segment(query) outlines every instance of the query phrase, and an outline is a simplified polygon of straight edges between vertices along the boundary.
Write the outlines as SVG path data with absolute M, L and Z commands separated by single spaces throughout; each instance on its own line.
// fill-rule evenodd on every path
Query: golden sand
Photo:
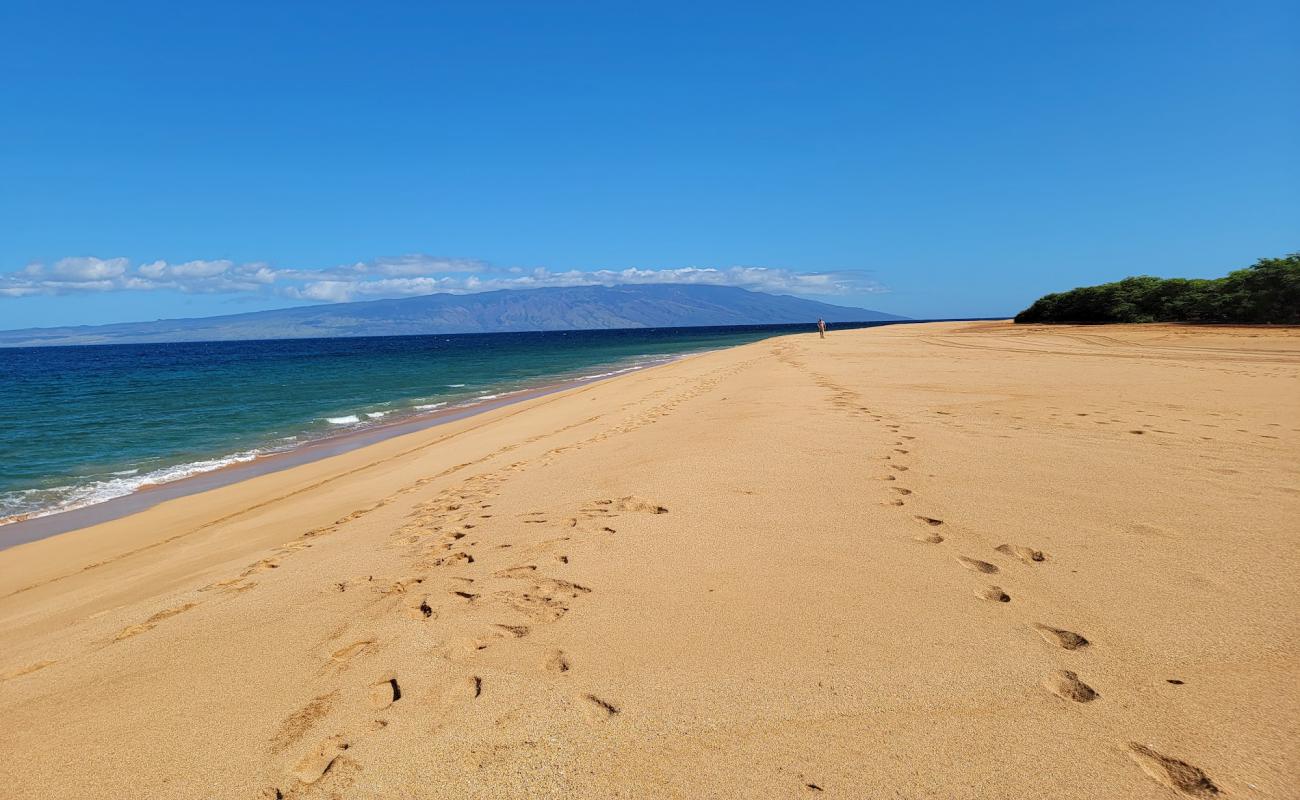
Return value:
M 815 798 L 1294 798 L 1300 783 L 1300 335 L 1295 331 L 1157 326 L 1040 328 L 983 323 L 900 326 L 779 338 L 709 354 L 522 403 L 213 491 L 170 501 L 133 516 L 0 552 L 0 796 L 7 798 Z

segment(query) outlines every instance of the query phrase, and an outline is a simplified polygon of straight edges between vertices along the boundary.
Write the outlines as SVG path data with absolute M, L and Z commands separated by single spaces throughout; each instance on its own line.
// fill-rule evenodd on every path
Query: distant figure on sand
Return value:
M 824 319 L 819 318 L 817 322 L 817 326 L 819 331 L 820 338 L 824 339 L 826 330 L 826 323 Z

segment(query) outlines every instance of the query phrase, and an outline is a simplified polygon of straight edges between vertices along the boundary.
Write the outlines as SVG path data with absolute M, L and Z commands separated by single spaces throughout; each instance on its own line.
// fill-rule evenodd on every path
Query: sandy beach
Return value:
M 160 505 L 131 516 L 0 551 L 0 797 L 53 798 L 1295 798 L 1300 767 L 1300 330 L 1172 326 L 1037 327 L 995 323 L 942 323 L 782 337 L 703 355 L 511 405 Z

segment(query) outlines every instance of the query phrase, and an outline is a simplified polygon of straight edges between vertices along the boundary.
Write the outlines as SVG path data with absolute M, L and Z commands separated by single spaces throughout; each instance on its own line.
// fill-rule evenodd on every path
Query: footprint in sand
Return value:
M 481 697 L 483 690 L 483 681 L 481 677 L 476 675 L 470 675 L 462 683 L 463 691 L 469 698 L 474 699 Z
M 1089 643 L 1087 639 L 1079 634 L 1066 630 L 1052 627 L 1035 622 L 1032 627 L 1049 643 L 1068 650 L 1075 650 L 1087 646 Z
M 56 663 L 56 661 L 48 660 L 43 660 L 35 663 L 0 675 L 0 681 L 6 681 L 38 671 Z
M 499 595 L 502 601 L 515 610 L 535 621 L 541 623 L 553 622 L 564 616 L 569 610 L 569 606 L 563 602 L 555 598 L 529 592 L 507 592 Z
M 914 492 L 912 490 L 902 487 L 890 487 L 893 491 L 901 495 L 910 495 Z
M 957 556 L 956 559 L 958 563 L 967 569 L 986 574 L 994 574 L 999 572 L 999 568 L 993 564 L 976 559 L 963 556 Z
M 942 520 L 922 515 L 915 515 L 913 519 L 930 526 L 936 527 L 944 524 Z
M 114 641 L 121 641 L 151 630 L 159 623 L 169 618 L 180 614 L 196 607 L 198 603 L 190 602 L 156 613 L 143 622 L 123 629 L 114 637 Z
M 1003 590 L 1000 587 L 993 585 L 975 589 L 976 596 L 982 599 L 994 602 L 1007 603 L 1011 600 L 1010 596 Z
M 407 608 L 407 613 L 411 618 L 419 620 L 426 620 L 436 618 L 436 613 L 430 604 L 427 597 L 421 597 L 417 603 L 414 603 Z
M 374 683 L 370 686 L 368 695 L 371 708 L 375 710 L 381 710 L 402 699 L 402 692 L 395 676 L 390 676 Z
M 1021 545 L 1002 544 L 996 547 L 995 550 L 1004 554 L 1010 555 L 1028 564 L 1046 561 L 1046 554 L 1039 550 Z
M 279 562 L 273 559 L 263 559 L 248 567 L 242 572 L 240 577 L 247 577 L 257 573 L 279 568 Z
M 929 533 L 919 534 L 913 537 L 913 540 L 918 542 L 932 544 L 938 544 L 944 542 L 944 537 L 940 534 L 931 532 Z
M 322 742 L 315 750 L 304 757 L 293 767 L 292 774 L 304 784 L 314 784 L 333 768 L 338 760 L 350 746 L 342 737 L 336 736 Z
M 536 572 L 537 568 L 535 565 L 523 565 L 500 570 L 494 573 L 494 577 L 503 578 L 525 578 L 530 577 Z
M 474 563 L 474 557 L 465 552 L 456 552 L 447 556 L 441 557 L 432 562 L 434 567 L 453 566 L 466 565 Z
M 622 709 L 606 700 L 602 699 L 593 694 L 580 695 L 579 700 L 587 717 L 593 721 L 606 721 L 620 714 Z
M 564 652 L 558 649 L 550 652 L 545 659 L 543 666 L 548 671 L 559 674 L 567 673 L 570 669 L 570 663 L 568 658 Z
M 596 500 L 593 504 L 603 508 L 621 512 L 637 512 L 655 514 L 667 514 L 669 509 L 656 503 L 634 495 L 630 495 L 621 498 Z
M 1049 675 L 1044 681 L 1044 687 L 1061 698 L 1081 703 L 1090 702 L 1099 696 L 1097 692 L 1081 680 L 1075 672 L 1067 670 L 1059 670 Z
M 301 739 L 312 726 L 329 712 L 338 692 L 332 692 L 315 698 L 305 706 L 284 720 L 271 743 L 271 753 L 278 753 L 288 748 Z
M 1147 775 L 1162 785 L 1188 797 L 1197 798 L 1213 798 L 1220 795 L 1220 790 L 1202 770 L 1184 762 L 1164 755 L 1144 745 L 1137 743 L 1128 743 L 1128 754 Z
M 407 577 L 394 580 L 382 579 L 376 582 L 372 576 L 364 582 L 371 585 L 374 590 L 383 595 L 403 595 L 409 590 L 423 583 L 425 579 L 421 577 Z M 354 579 L 354 582 L 360 582 Z
M 357 656 L 375 644 L 374 640 L 361 640 L 348 645 L 335 651 L 331 655 L 331 659 L 336 662 L 346 662 Z

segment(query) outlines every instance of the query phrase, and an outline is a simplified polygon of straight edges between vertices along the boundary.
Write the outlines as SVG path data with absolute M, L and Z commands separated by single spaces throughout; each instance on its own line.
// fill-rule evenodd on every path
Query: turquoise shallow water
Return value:
M 471 405 L 532 386 L 646 366 L 683 354 L 739 344 L 811 327 L 783 325 L 721 328 L 681 328 L 333 339 L 0 349 L 0 520 L 12 520 L 86 506 L 131 493 L 142 486 L 162 484 L 328 437 L 451 407 Z

